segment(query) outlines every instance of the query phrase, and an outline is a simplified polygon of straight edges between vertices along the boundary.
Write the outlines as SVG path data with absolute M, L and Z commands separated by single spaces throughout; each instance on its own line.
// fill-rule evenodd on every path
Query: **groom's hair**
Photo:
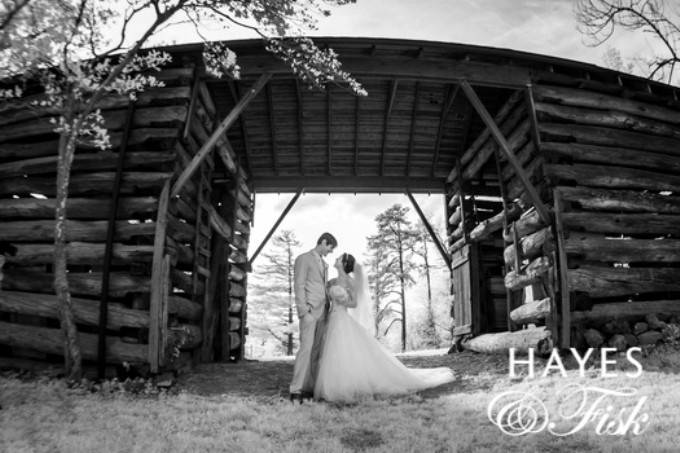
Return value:
M 325 239 L 327 245 L 330 245 L 334 247 L 337 247 L 338 243 L 335 237 L 331 234 L 327 232 L 324 232 L 319 238 L 316 245 L 320 245 Z

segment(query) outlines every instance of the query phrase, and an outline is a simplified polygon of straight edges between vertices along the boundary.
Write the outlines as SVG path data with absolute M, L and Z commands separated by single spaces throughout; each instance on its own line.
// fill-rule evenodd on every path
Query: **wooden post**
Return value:
M 406 193 L 411 202 L 419 216 L 430 236 L 448 267 L 450 268 L 451 264 L 451 259 L 448 253 L 442 244 L 435 232 L 433 228 L 430 224 L 417 202 L 413 196 L 410 190 L 407 189 Z
M 108 224 L 102 274 L 102 289 L 100 303 L 98 341 L 98 359 L 97 370 L 99 379 L 104 379 L 106 371 L 106 331 L 108 311 L 108 299 L 110 276 L 110 269 L 113 250 L 113 244 L 122 178 L 125 156 L 127 148 L 127 144 L 135 109 L 134 103 L 130 102 L 126 114 L 126 121 L 120 148 L 118 154 L 116 173 L 112 190 L 112 197 L 109 212 Z
M 570 306 L 570 296 L 566 253 L 565 246 L 563 225 L 561 219 L 563 207 L 561 197 L 558 190 L 553 190 L 555 217 L 555 236 L 557 244 L 557 255 L 558 259 L 556 265 L 558 269 L 559 277 L 560 301 L 561 305 L 560 316 L 561 320 L 560 325 L 560 347 L 567 348 L 570 346 L 571 311 Z
M 461 85 L 469 100 L 484 122 L 507 159 L 512 166 L 527 192 L 542 220 L 549 226 L 552 222 L 550 214 L 540 198 L 538 192 L 529 179 L 529 178 L 514 154 L 510 146 L 498 127 L 470 84 L 466 80 L 462 80 Z
M 167 304 L 164 309 L 164 301 L 167 297 L 167 280 L 169 272 L 169 263 L 165 263 L 169 256 L 165 255 L 165 245 L 170 185 L 169 179 L 165 184 L 160 196 L 156 221 L 156 227 L 152 263 L 151 288 L 149 312 L 150 316 L 149 323 L 148 359 L 151 373 L 157 373 L 163 360 L 162 353 L 164 348 L 162 332 L 167 331 Z

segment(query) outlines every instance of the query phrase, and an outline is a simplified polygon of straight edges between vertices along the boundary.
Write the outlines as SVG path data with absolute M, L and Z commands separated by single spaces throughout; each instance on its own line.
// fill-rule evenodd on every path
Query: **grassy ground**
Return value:
M 574 451 L 603 452 L 676 452 L 680 428 L 680 349 L 669 346 L 652 352 L 641 360 L 644 370 L 640 379 L 629 379 L 621 371 L 617 378 L 601 378 L 598 368 L 589 370 L 585 378 L 580 378 L 574 361 L 568 362 L 568 379 L 555 374 L 548 377 L 508 379 L 507 357 L 465 353 L 450 355 L 406 356 L 401 359 L 410 366 L 451 366 L 457 372 L 457 382 L 409 396 L 370 400 L 351 405 L 319 403 L 292 404 L 286 400 L 286 389 L 292 370 L 292 361 L 269 361 L 206 365 L 181 378 L 173 393 L 157 395 L 132 395 L 128 393 L 67 389 L 61 380 L 28 379 L 7 375 L 0 378 L 0 451 L 139 452 L 191 451 L 210 452 L 303 451 L 328 452 L 351 451 L 402 452 L 563 452 Z M 487 418 L 487 404 L 497 395 L 507 390 L 530 391 L 552 409 L 557 406 L 556 391 L 568 382 L 578 382 L 610 389 L 632 387 L 648 398 L 642 410 L 650 415 L 648 429 L 640 435 L 612 436 L 595 434 L 593 422 L 575 434 L 560 438 L 545 432 L 518 437 L 504 435 Z M 618 357 L 621 369 L 633 369 L 624 365 L 626 357 Z M 541 361 L 536 371 L 541 372 L 543 365 Z

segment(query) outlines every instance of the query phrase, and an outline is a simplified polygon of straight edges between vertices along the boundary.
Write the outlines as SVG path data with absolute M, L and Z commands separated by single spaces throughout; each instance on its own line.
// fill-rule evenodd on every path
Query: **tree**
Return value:
M 133 101 L 137 93 L 151 87 L 163 85 L 148 72 L 158 70 L 171 59 L 167 53 L 152 50 L 140 53 L 144 45 L 163 28 L 176 27 L 182 22 L 192 24 L 199 34 L 206 24 L 228 27 L 246 27 L 256 32 L 265 40 L 267 49 L 288 64 L 294 73 L 310 86 L 319 88 L 328 83 L 342 84 L 357 94 L 366 94 L 362 87 L 347 73 L 343 71 L 332 49 L 319 49 L 309 38 L 301 37 L 301 32 L 315 28 L 317 15 L 330 15 L 327 7 L 348 4 L 354 0 L 256 1 L 222 0 L 131 0 L 124 2 L 110 2 L 102 0 L 4 0 L 0 10 L 0 79 L 13 81 L 0 86 L 0 97 L 18 98 L 25 94 L 33 95 L 17 100 L 36 108 L 36 115 L 51 116 L 55 132 L 59 135 L 54 239 L 55 249 L 54 265 L 55 287 L 59 302 L 59 315 L 65 339 L 65 368 L 70 379 L 77 380 L 83 375 L 77 329 L 72 309 L 67 276 L 66 242 L 66 205 L 72 161 L 77 147 L 86 144 L 103 150 L 112 147 L 99 106 L 102 101 L 113 96 L 127 96 Z M 236 54 L 223 43 L 205 43 L 203 56 L 208 72 L 215 76 L 240 77 Z
M 635 32 L 641 31 L 652 37 L 654 41 L 662 50 L 662 55 L 656 55 L 647 60 L 648 74 L 649 79 L 673 81 L 675 67 L 680 61 L 678 53 L 678 47 L 680 43 L 680 17 L 677 10 L 672 8 L 672 4 L 663 0 L 579 0 L 576 6 L 576 16 L 579 26 L 579 31 L 585 35 L 590 45 L 599 46 L 611 38 L 617 28 Z
M 275 313 L 277 309 L 282 311 L 283 318 L 284 332 L 280 333 L 278 328 L 267 327 L 268 332 L 284 344 L 286 355 L 293 355 L 294 342 L 293 338 L 294 306 L 294 259 L 301 244 L 297 239 L 294 232 L 289 230 L 283 230 L 274 236 L 273 235 L 269 253 L 263 254 L 262 258 L 266 261 L 257 272 L 266 276 L 265 286 L 270 302 L 267 309 Z M 278 298 L 281 293 L 286 295 L 284 300 Z
M 414 282 L 412 274 L 415 269 L 415 263 L 410 259 L 413 253 L 414 244 L 418 236 L 407 216 L 409 208 L 403 207 L 398 203 L 379 214 L 375 219 L 377 226 L 378 232 L 374 235 L 368 237 L 368 246 L 372 256 L 372 280 L 376 291 L 376 284 L 380 285 L 380 293 L 388 299 L 378 312 L 376 318 L 377 324 L 389 314 L 394 315 L 384 332 L 384 336 L 396 322 L 401 322 L 401 348 L 403 352 L 406 348 L 406 287 Z M 395 309 L 393 305 L 400 305 L 399 310 Z M 380 299 L 376 299 L 376 303 L 380 306 Z

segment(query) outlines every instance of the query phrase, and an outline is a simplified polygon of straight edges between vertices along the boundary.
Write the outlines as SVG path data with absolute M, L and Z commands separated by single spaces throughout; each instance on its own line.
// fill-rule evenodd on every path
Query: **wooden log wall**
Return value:
M 601 85 L 579 86 L 563 80 L 533 86 L 547 182 L 554 191 L 557 220 L 563 228 L 563 246 L 567 264 L 564 277 L 570 290 L 572 319 L 579 324 L 600 323 L 617 316 L 633 317 L 656 312 L 676 314 L 680 302 L 680 109 L 650 92 L 631 92 L 619 86 Z M 573 302 L 578 299 L 587 301 L 587 306 L 581 307 Z M 527 242 L 526 247 L 530 251 L 535 246 Z
M 126 362 L 148 366 L 150 328 L 153 321 L 149 309 L 155 236 L 158 228 L 158 206 L 163 189 L 175 171 L 177 157 L 175 150 L 178 133 L 186 118 L 191 95 L 192 68 L 174 68 L 158 73 L 167 86 L 142 93 L 129 110 L 127 97 L 109 97 L 100 106 L 111 135 L 112 150 L 100 151 L 84 143 L 76 151 L 67 206 L 68 223 L 67 228 L 69 280 L 85 363 L 97 360 L 97 336 L 107 231 L 119 155 L 124 141 L 126 148 L 113 243 L 108 294 L 107 361 L 112 364 Z M 51 117 L 56 113 L 28 107 L 24 101 L 4 103 L 0 111 L 0 240 L 16 246 L 16 255 L 6 257 L 0 295 L 0 355 L 17 359 L 61 362 L 62 348 L 52 270 L 57 148 L 57 136 L 52 133 Z M 178 235 L 188 234 L 189 227 L 170 220 L 168 229 Z M 171 300 L 169 310 L 173 311 L 187 308 Z M 130 130 L 124 130 L 129 118 Z

